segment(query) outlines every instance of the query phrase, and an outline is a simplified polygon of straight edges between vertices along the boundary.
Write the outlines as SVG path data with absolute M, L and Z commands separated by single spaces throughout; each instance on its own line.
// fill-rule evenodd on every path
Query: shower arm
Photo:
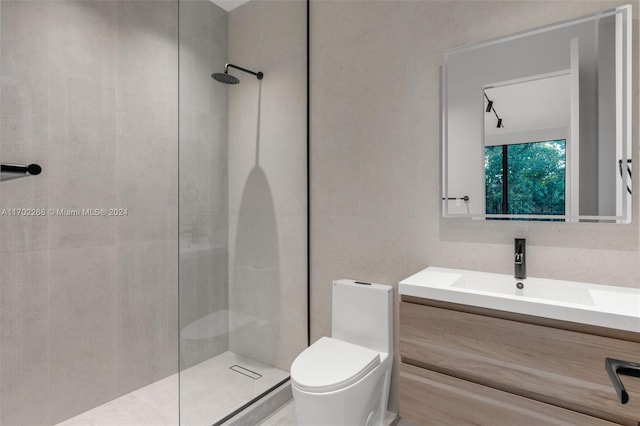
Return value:
M 226 63 L 225 66 L 224 71 L 226 75 L 228 73 L 228 69 L 229 67 L 237 69 L 246 73 L 251 74 L 257 77 L 258 81 L 262 79 L 264 75 L 262 72 L 254 72 L 245 68 L 244 68 L 230 63 Z

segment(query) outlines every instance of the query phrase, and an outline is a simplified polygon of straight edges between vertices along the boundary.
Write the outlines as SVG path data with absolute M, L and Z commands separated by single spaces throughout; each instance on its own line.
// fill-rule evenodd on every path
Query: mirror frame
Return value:
M 528 220 L 553 222 L 630 223 L 632 202 L 631 191 L 631 173 L 621 173 L 621 179 L 616 179 L 621 192 L 622 214 L 614 216 L 598 216 L 580 215 L 575 212 L 567 212 L 563 215 L 539 215 L 453 213 L 450 208 L 451 203 L 461 204 L 471 202 L 467 194 L 450 194 L 448 188 L 448 90 L 448 59 L 452 55 L 537 34 L 620 14 L 621 30 L 621 66 L 616 72 L 616 86 L 619 86 L 620 99 L 616 99 L 616 143 L 620 151 L 618 157 L 622 162 L 631 163 L 632 155 L 632 103 L 633 93 L 632 78 L 633 72 L 632 67 L 633 59 L 632 46 L 633 42 L 632 25 L 632 5 L 628 4 L 609 10 L 569 20 L 538 27 L 471 45 L 445 50 L 443 54 L 442 71 L 442 119 L 441 123 L 442 163 L 442 218 L 453 218 Z M 477 139 L 484 144 L 484 133 Z M 483 194 L 486 199 L 486 194 L 483 186 Z M 484 162 L 484 157 L 477 160 Z M 479 110 L 483 109 L 479 103 Z

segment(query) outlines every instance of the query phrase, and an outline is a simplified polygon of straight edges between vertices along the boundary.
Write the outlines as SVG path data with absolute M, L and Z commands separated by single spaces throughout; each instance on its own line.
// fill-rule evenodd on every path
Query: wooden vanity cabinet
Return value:
M 623 377 L 630 399 L 625 406 L 619 402 L 604 367 L 605 357 L 640 361 L 640 334 L 472 307 L 404 296 L 400 304 L 399 349 L 401 359 L 400 374 L 400 415 L 424 425 L 484 425 L 488 426 L 565 425 L 619 425 L 638 426 L 640 421 L 640 379 Z

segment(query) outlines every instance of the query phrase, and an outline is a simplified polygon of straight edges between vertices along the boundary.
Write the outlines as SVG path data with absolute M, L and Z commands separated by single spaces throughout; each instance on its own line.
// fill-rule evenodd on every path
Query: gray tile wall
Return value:
M 312 341 L 330 333 L 331 315 L 331 280 L 346 277 L 394 285 L 400 280 L 430 265 L 512 273 L 513 237 L 520 236 L 528 238 L 528 273 L 533 276 L 606 283 L 637 287 L 640 280 L 640 258 L 637 195 L 634 201 L 632 225 L 520 223 L 462 221 L 440 218 L 440 69 L 443 50 L 475 43 L 552 22 L 560 21 L 611 8 L 626 1 L 333 1 L 311 0 L 311 187 Z M 389 409 L 397 411 L 397 380 L 394 380 Z M 637 109 L 634 113 L 634 156 L 637 152 Z M 637 98 L 638 79 L 636 59 L 634 81 Z M 633 36 L 637 37 L 637 11 Z
M 52 424 L 177 371 L 178 172 L 178 16 L 177 1 L 1 1 L 0 65 L 0 150 L 2 162 L 38 162 L 45 169 L 41 175 L 0 184 L 0 208 L 128 208 L 128 217 L 0 217 L 0 425 Z
M 180 329 L 184 330 L 197 321 L 208 321 L 209 335 L 194 339 L 187 329 L 181 336 L 181 369 L 187 368 L 228 350 L 228 333 L 220 331 L 228 317 L 228 224 L 227 118 L 228 87 L 213 80 L 210 74 L 223 71 L 227 60 L 228 28 L 228 13 L 208 0 L 180 1 L 180 165 Z

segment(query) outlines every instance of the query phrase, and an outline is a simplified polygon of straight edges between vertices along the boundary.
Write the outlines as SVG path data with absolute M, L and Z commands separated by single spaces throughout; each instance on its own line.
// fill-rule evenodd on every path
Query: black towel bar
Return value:
M 37 175 L 41 173 L 42 169 L 38 164 L 21 165 L 17 164 L 0 164 L 0 171 L 4 173 L 28 174 L 33 175 Z
M 462 197 L 454 197 L 442 198 L 442 200 L 461 200 L 467 202 L 471 199 L 470 198 L 468 195 L 466 195 Z

